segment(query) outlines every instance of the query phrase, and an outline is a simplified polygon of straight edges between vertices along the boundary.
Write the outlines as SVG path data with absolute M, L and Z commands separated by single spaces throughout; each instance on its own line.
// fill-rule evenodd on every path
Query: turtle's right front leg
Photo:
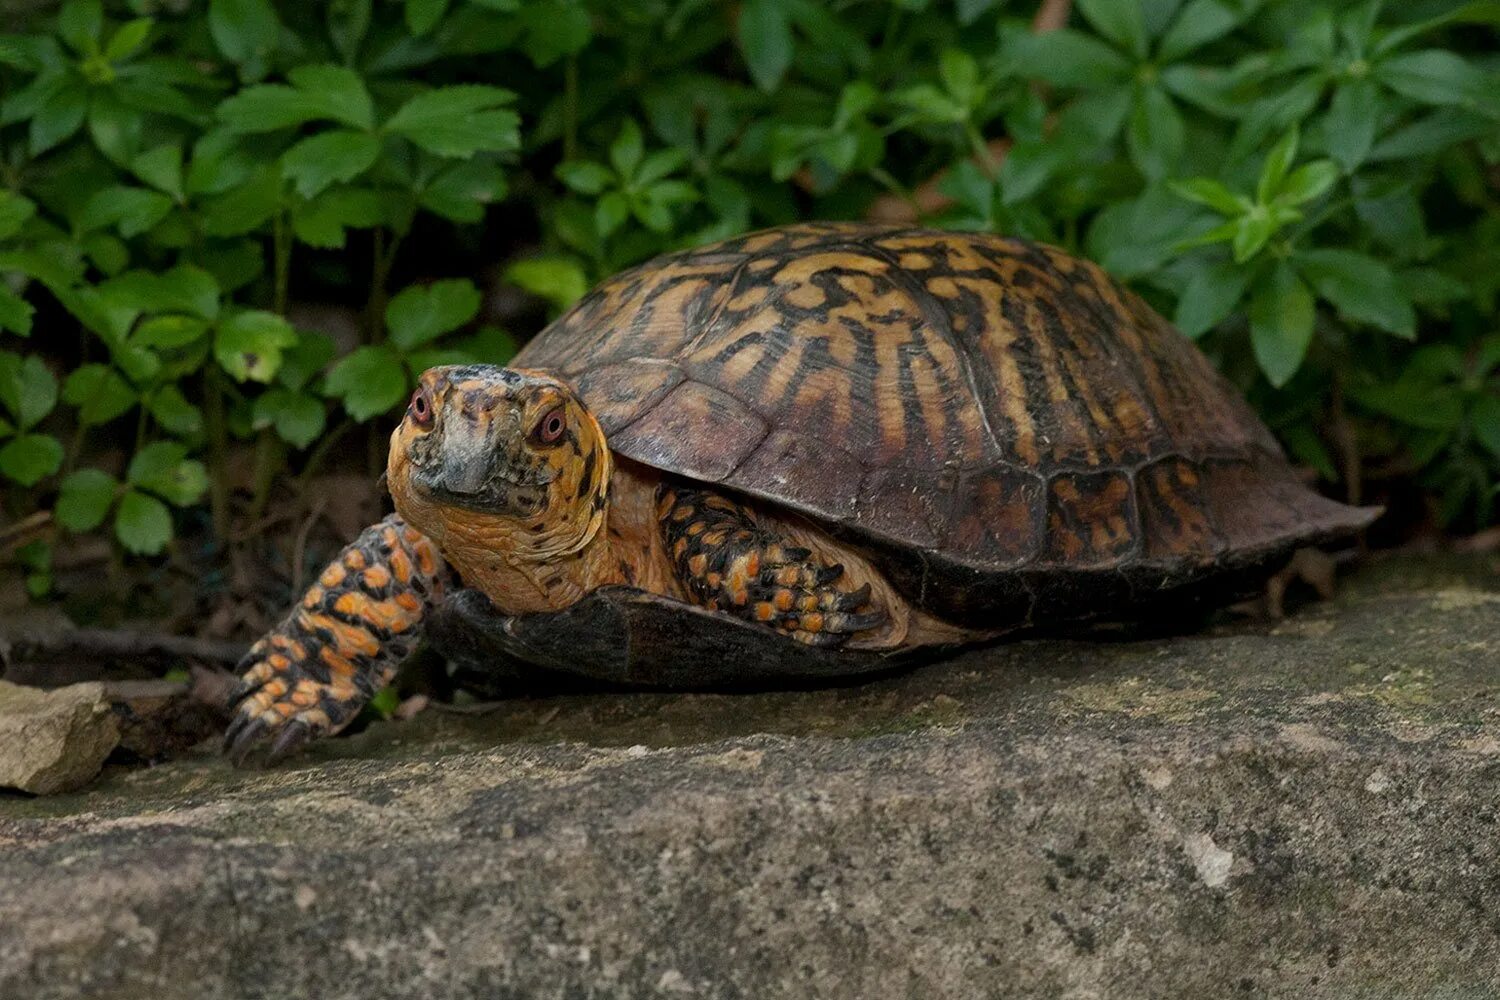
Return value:
M 254 645 L 241 663 L 242 681 L 236 696 L 236 715 L 225 735 L 224 748 L 239 764 L 260 739 L 275 734 L 269 758 L 277 759 L 313 737 L 335 733 L 349 723 L 365 703 L 390 681 L 400 663 L 415 649 L 426 613 L 442 598 L 447 569 L 434 543 L 394 514 L 368 528 L 331 563 L 282 622 Z

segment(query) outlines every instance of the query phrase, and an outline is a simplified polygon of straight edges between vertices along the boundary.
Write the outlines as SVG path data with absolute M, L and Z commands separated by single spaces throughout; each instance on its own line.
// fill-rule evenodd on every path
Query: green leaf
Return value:
M 1325 144 L 1330 156 L 1350 174 L 1364 161 L 1372 145 L 1381 110 L 1379 90 L 1374 82 L 1366 77 L 1344 82 L 1335 89 L 1328 114 L 1324 121 Z
M 1221 261 L 1204 268 L 1196 273 L 1186 287 L 1177 305 L 1174 323 L 1185 336 L 1196 339 L 1226 319 L 1233 311 L 1243 297 L 1253 271 L 1228 261 Z
M 592 26 L 589 11 L 583 4 L 569 0 L 529 0 L 519 10 L 520 20 L 525 29 L 524 51 L 538 68 L 546 68 L 562 58 L 582 51 L 592 37 Z M 492 7 L 497 7 L 497 0 L 474 0 Z
M 356 349 L 336 364 L 325 381 L 325 391 L 332 397 L 341 399 L 345 409 L 354 420 L 362 422 L 388 411 L 404 399 L 408 386 L 407 375 L 399 355 L 388 346 L 365 346 Z
M 8 286 L 0 281 L 0 331 L 8 329 L 21 336 L 30 336 L 34 307 L 10 290 Z
M 503 171 L 496 164 L 480 159 L 450 165 L 439 174 L 420 192 L 419 201 L 421 206 L 451 221 L 463 223 L 477 223 L 483 219 L 485 206 L 506 196 L 507 186 Z
M 306 198 L 314 197 L 332 184 L 353 180 L 374 165 L 381 148 L 380 140 L 372 134 L 345 130 L 332 130 L 304 139 L 293 146 L 282 156 L 283 175 L 293 182 L 299 194 Z
M 197 341 L 208 332 L 209 323 L 202 318 L 177 314 L 169 314 L 145 319 L 138 324 L 130 338 L 131 343 L 142 348 L 171 349 L 185 346 Z
M 172 210 L 173 202 L 167 195 L 143 188 L 115 185 L 94 191 L 77 219 L 77 225 L 84 230 L 114 227 L 127 238 L 146 232 L 162 220 Z
M 88 110 L 88 93 L 83 86 L 69 81 L 50 93 L 31 120 L 29 126 L 29 144 L 32 157 L 36 157 L 71 137 L 82 125 Z
M 1352 251 L 1340 249 L 1311 249 L 1298 251 L 1295 262 L 1304 278 L 1347 319 L 1368 323 L 1405 339 L 1415 339 L 1415 314 L 1412 304 L 1406 297 L 1394 273 L 1384 264 L 1374 258 Z
M 206 271 L 191 264 L 182 264 L 159 274 L 142 270 L 130 271 L 113 278 L 98 287 L 108 294 L 112 302 L 138 311 L 173 312 L 188 313 L 207 320 L 216 319 L 219 309 L 219 287 L 213 276 Z
M 1474 403 L 1470 413 L 1470 421 L 1476 440 L 1496 458 L 1500 458 L 1500 397 L 1493 395 L 1485 395 L 1479 397 Z
M 123 24 L 116 30 L 105 47 L 103 55 L 108 62 L 116 63 L 126 59 L 143 45 L 154 23 L 153 19 L 146 17 L 134 19 Z
M 1243 263 L 1251 259 L 1261 250 L 1278 228 L 1275 218 L 1263 206 L 1257 206 L 1253 211 L 1233 221 L 1233 236 L 1231 242 L 1235 263 Z
M 55 378 L 40 357 L 30 355 L 24 359 L 9 353 L 0 353 L 0 401 L 21 431 L 28 430 L 48 415 L 56 405 L 58 397 L 58 386 Z
M 630 202 L 621 192 L 612 191 L 600 199 L 596 206 L 595 215 L 595 225 L 600 238 L 607 238 L 623 223 L 630 213 Z
M 74 532 L 88 532 L 102 523 L 114 501 L 119 489 L 117 481 L 107 473 L 98 469 L 81 469 L 64 478 L 60 485 L 59 496 L 54 509 L 54 516 L 61 525 Z
M 346 228 L 373 228 L 387 221 L 386 207 L 379 192 L 366 189 L 345 189 L 325 192 L 313 200 L 298 205 L 293 212 L 293 230 L 299 240 L 311 246 L 327 249 L 341 248 L 346 244 Z
M 752 80 L 761 90 L 769 92 L 777 88 L 791 64 L 795 45 L 785 7 L 781 0 L 748 0 L 740 9 L 737 30 L 739 44 Z
M 219 105 L 217 115 L 229 128 L 248 133 L 269 132 L 300 125 L 317 120 L 333 120 L 365 131 L 373 127 L 373 108 L 369 94 L 362 80 L 352 69 L 333 65 L 306 65 L 297 67 L 287 74 L 292 86 L 281 84 L 264 84 L 245 88 Z
M 296 344 L 285 352 L 282 365 L 277 375 L 277 382 L 285 388 L 299 390 L 303 388 L 327 366 L 337 352 L 337 346 L 331 337 L 321 332 L 298 331 Z
M 1242 215 L 1254 207 L 1249 199 L 1235 193 L 1219 181 L 1202 177 L 1185 180 L 1169 182 L 1169 188 L 1180 196 L 1194 202 L 1208 206 L 1223 215 L 1232 218 Z
M 585 295 L 589 286 L 587 276 L 581 264 L 575 258 L 552 256 L 516 261 L 504 270 L 504 279 L 546 300 L 559 310 L 566 309 Z
M 1493 133 L 1494 123 L 1474 113 L 1454 108 L 1445 108 L 1394 131 L 1377 142 L 1367 158 L 1372 162 L 1380 162 L 1406 159 L 1434 154 L 1448 147 Z
M 58 15 L 58 35 L 76 52 L 87 55 L 98 51 L 103 28 L 103 12 L 100 0 L 66 0 Z
M 1127 136 L 1127 144 L 1133 161 L 1149 181 L 1157 181 L 1165 177 L 1180 165 L 1185 135 L 1184 122 L 1174 103 L 1160 87 L 1150 86 L 1142 89 L 1134 105 Z
M 43 478 L 56 472 L 61 466 L 64 455 L 63 447 L 57 439 L 45 434 L 23 433 L 13 438 L 0 448 L 0 470 L 9 478 L 23 486 L 31 487 Z
M 0 239 L 7 239 L 19 232 L 24 224 L 35 215 L 36 207 L 32 201 L 9 190 L 0 189 Z
M 609 158 L 617 174 L 623 178 L 634 178 L 643 156 L 644 146 L 641 130 L 634 120 L 627 118 L 622 124 L 619 132 L 609 149 Z
M 439 88 L 417 95 L 407 101 L 385 125 L 388 130 L 402 135 L 424 149 L 440 156 L 467 158 L 481 151 L 509 154 L 520 147 L 519 127 L 520 117 L 515 111 L 501 107 L 515 101 L 515 93 L 497 87 L 476 85 L 458 85 Z
M 1288 176 L 1282 185 L 1278 199 L 1288 204 L 1296 205 L 1310 201 L 1322 195 L 1337 181 L 1339 174 L 1338 168 L 1329 160 L 1317 160 L 1299 167 Z
M 1257 200 L 1262 203 L 1267 203 L 1280 192 L 1282 183 L 1295 159 L 1298 143 L 1298 131 L 1294 128 L 1283 136 L 1272 149 L 1264 162 L 1257 187 Z
M 1131 74 L 1131 64 L 1115 50 L 1094 38 L 1074 30 L 1065 28 L 1040 34 L 1020 32 L 1007 36 L 1002 51 L 1002 61 L 1016 75 L 1028 78 L 1035 78 L 1054 85 L 1087 88 L 1096 88 L 1119 84 Z
M 275 49 L 281 32 L 281 24 L 271 0 L 209 0 L 208 13 L 209 28 L 215 44 L 225 57 L 237 63 L 244 63 L 254 59 L 263 59 Z
M 325 406 L 322 402 L 306 394 L 279 387 L 268 390 L 257 398 L 252 409 L 253 426 L 259 429 L 273 426 L 280 438 L 298 448 L 306 448 L 323 432 L 326 422 Z
M 1300 367 L 1311 342 L 1315 317 L 1313 296 L 1289 264 L 1281 262 L 1251 290 L 1249 314 L 1253 350 L 1259 366 L 1273 386 L 1284 386 Z
M 147 409 L 160 426 L 174 434 L 193 437 L 203 430 L 203 419 L 201 411 L 188 401 L 176 385 L 166 385 L 154 391 L 148 399 Z
M 1077 0 L 1077 5 L 1084 18 L 1102 35 L 1111 40 L 1138 59 L 1144 59 L 1148 53 L 1146 32 L 1142 18 L 1141 4 L 1132 0 Z
M 1463 413 L 1461 398 L 1450 389 L 1417 382 L 1410 378 L 1390 384 L 1362 385 L 1357 383 L 1350 386 L 1350 393 L 1361 405 L 1408 425 L 1426 430 L 1453 432 L 1462 423 Z
M 412 35 L 418 37 L 425 35 L 433 29 L 441 19 L 448 6 L 448 0 L 405 0 L 404 16 L 408 28 Z
M 140 449 L 131 460 L 126 475 L 126 483 L 151 492 L 178 506 L 187 506 L 197 502 L 206 490 L 208 484 L 207 475 L 202 463 L 186 458 L 187 448 L 178 442 L 154 442 Z
M 482 297 L 473 283 L 466 279 L 449 279 L 435 282 L 427 286 L 409 286 L 393 297 L 388 304 L 385 316 L 391 342 L 403 350 L 411 350 L 467 323 L 477 314 Z
M 135 175 L 153 187 L 169 195 L 178 202 L 185 200 L 182 147 L 175 143 L 167 143 L 140 154 L 132 162 L 130 168 Z
M 1439 105 L 1458 105 L 1474 109 L 1489 107 L 1492 112 L 1496 85 L 1484 72 L 1451 51 L 1433 49 L 1392 56 L 1376 64 L 1375 75 L 1385 85 L 1400 94 L 1423 103 Z
M 586 195 L 598 195 L 614 182 L 614 174 L 602 164 L 594 162 L 565 162 L 558 165 L 555 170 L 557 176 L 568 188 Z
M 120 503 L 115 520 L 115 535 L 124 547 L 132 553 L 143 555 L 158 555 L 172 538 L 172 522 L 170 512 L 162 502 L 154 497 L 131 490 L 126 492 Z
M 271 312 L 252 310 L 234 314 L 221 323 L 216 331 L 214 343 L 214 354 L 222 368 L 238 381 L 250 380 L 267 383 L 274 377 L 281 363 L 282 351 L 296 343 L 296 332 L 283 317 Z
M 265 167 L 248 181 L 205 204 L 203 214 L 205 232 L 212 236 L 239 236 L 258 229 L 280 210 L 283 196 L 283 182 L 280 167 Z
M 62 400 L 79 409 L 79 421 L 86 425 L 103 424 L 123 414 L 137 401 L 136 393 L 116 371 L 102 364 L 86 364 L 71 372 L 63 383 Z
M 1227 0 L 1193 0 L 1184 7 L 1163 36 L 1158 46 L 1157 58 L 1163 63 L 1172 63 L 1208 43 L 1226 35 L 1244 18 Z

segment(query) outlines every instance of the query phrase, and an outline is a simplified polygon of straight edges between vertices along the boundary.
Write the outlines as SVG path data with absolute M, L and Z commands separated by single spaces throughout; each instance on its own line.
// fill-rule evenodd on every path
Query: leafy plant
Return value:
M 125 553 L 165 552 L 177 527 L 208 524 L 219 547 L 247 535 L 277 487 L 332 463 L 366 464 L 423 367 L 456 360 L 506 361 L 518 344 L 496 324 L 533 330 L 607 274 L 656 254 L 799 218 L 856 218 L 993 230 L 1057 243 L 1098 261 L 1172 317 L 1246 390 L 1295 455 L 1350 491 L 1392 469 L 1417 478 L 1443 520 L 1469 530 L 1494 519 L 1499 466 L 1494 339 L 1500 290 L 1500 62 L 1494 57 L 1500 2 L 1352 0 L 1077 0 L 1063 29 L 1039 33 L 1023 0 L 612 4 L 597 0 L 212 0 L 192 5 L 66 0 L 4 14 L 0 37 L 0 339 L 0 473 L 9 515 L 46 511 L 67 532 L 109 531 Z M 51 541 L 15 552 L 35 593 L 51 587 Z M 369 447 L 334 454 L 331 443 L 368 425 Z

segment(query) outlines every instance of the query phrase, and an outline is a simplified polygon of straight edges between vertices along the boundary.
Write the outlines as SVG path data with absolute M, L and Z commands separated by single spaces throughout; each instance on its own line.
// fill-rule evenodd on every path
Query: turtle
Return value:
M 798 223 L 662 256 L 608 279 L 526 344 L 508 365 L 456 364 L 425 371 L 390 442 L 386 478 L 395 513 L 365 531 L 328 566 L 283 621 L 249 649 L 225 746 L 238 757 L 267 742 L 271 758 L 346 726 L 424 637 L 457 662 L 503 672 L 560 671 L 627 685 L 706 686 L 864 675 L 1039 626 L 1139 618 L 1252 592 L 1299 548 L 1356 534 L 1379 513 L 1326 499 L 1303 482 L 1246 401 L 1185 336 L 1097 265 L 1050 246 L 999 235 L 856 223 Z

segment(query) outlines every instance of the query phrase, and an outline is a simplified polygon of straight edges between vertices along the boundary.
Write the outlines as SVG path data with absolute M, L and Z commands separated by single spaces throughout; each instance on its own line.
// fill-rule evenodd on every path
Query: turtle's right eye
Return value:
M 418 388 L 414 393 L 409 405 L 409 411 L 415 424 L 422 427 L 428 427 L 433 423 L 434 409 L 429 393 L 425 388 Z

